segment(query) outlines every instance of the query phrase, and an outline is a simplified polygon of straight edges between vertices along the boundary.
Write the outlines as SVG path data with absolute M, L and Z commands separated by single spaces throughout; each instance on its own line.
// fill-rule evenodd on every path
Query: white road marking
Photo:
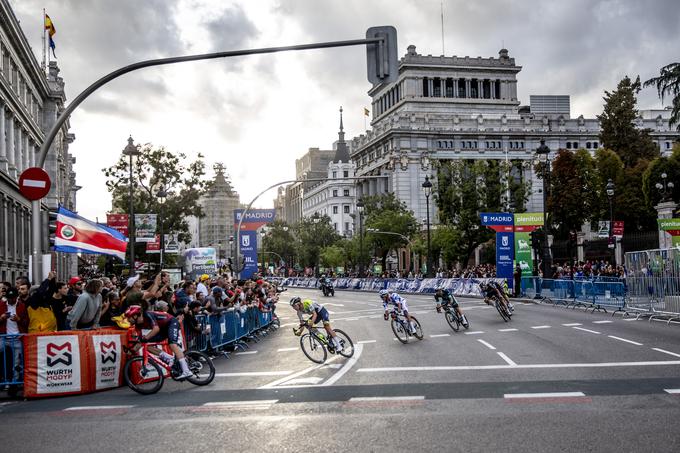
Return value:
M 572 327 L 575 329 L 591 333 L 595 334 L 599 334 L 601 333 L 596 331 L 578 327 Z
M 222 373 L 216 373 L 214 377 L 245 377 L 268 376 L 286 376 L 292 374 L 294 371 L 285 370 L 283 371 L 273 371 L 251 372 L 244 372 Z
M 289 348 L 281 348 L 276 351 L 278 352 L 282 352 L 295 351 L 299 349 L 298 347 L 293 347 Z
M 205 407 L 234 407 L 238 406 L 249 407 L 249 408 L 257 406 L 270 406 L 278 402 L 278 400 L 252 400 L 248 401 L 241 401 L 219 402 L 210 402 L 202 404 Z
M 663 349 L 657 348 L 652 348 L 653 350 L 671 355 L 676 357 L 680 357 L 680 354 L 674 353 Z
M 518 331 L 518 329 L 514 328 L 509 328 L 505 329 L 500 329 L 497 331 L 502 332 L 511 332 Z
M 323 369 L 329 369 L 327 368 L 334 369 L 338 369 L 342 367 L 342 364 L 327 364 L 329 365 L 324 365 L 320 368 Z
M 448 337 L 451 335 L 447 333 L 445 334 L 440 334 L 430 335 L 430 338 L 444 337 Z
M 552 327 L 548 325 L 542 325 L 540 326 L 533 326 L 530 328 L 535 329 L 546 329 Z
M 358 318 L 346 318 L 343 320 L 348 321 L 356 321 L 360 319 Z
M 624 319 L 622 320 L 628 322 L 631 321 L 637 321 L 640 319 L 636 318 L 626 318 L 628 319 Z
M 241 352 L 238 352 L 234 355 L 250 355 L 255 354 L 259 351 L 245 351 Z
M 670 394 L 680 394 L 680 389 L 664 389 L 664 391 Z
M 518 365 L 513 361 L 506 355 L 502 352 L 498 352 L 496 353 L 507 362 L 509 366 L 515 367 Z
M 562 326 L 571 327 L 580 326 L 583 324 L 579 323 L 568 323 L 566 324 L 562 324 Z
M 312 371 L 314 371 L 331 362 L 335 361 L 340 356 L 336 355 L 330 359 L 324 364 L 315 365 L 302 370 L 267 384 L 258 388 L 262 389 L 274 388 L 288 381 L 299 377 Z
M 614 339 L 628 343 L 635 345 L 642 346 L 643 344 L 641 343 L 614 336 L 610 335 L 608 335 L 608 337 Z
M 80 406 L 70 407 L 62 410 L 65 411 L 73 411 L 94 410 L 118 409 L 127 409 L 135 407 L 134 405 L 103 405 L 101 406 Z
M 476 340 L 490 349 L 492 350 L 496 350 L 496 348 L 487 342 L 481 339 Z
M 482 334 L 485 332 L 483 331 L 472 331 L 470 332 L 465 332 L 465 335 L 471 335 Z
M 364 402 L 385 401 L 411 400 L 423 400 L 426 398 L 423 396 L 401 396 L 397 397 L 352 397 L 347 401 L 354 402 Z
M 376 343 L 376 340 L 360 340 L 362 341 L 358 341 L 357 344 L 363 344 Z
M 530 369 L 593 368 L 627 367 L 644 366 L 676 366 L 680 365 L 680 361 L 646 361 L 644 362 L 614 362 L 590 363 L 541 364 L 505 365 L 482 365 L 460 366 L 433 366 L 411 367 L 394 367 L 372 368 L 360 368 L 355 372 L 364 373 L 375 373 L 388 372 L 411 371 L 417 372 L 426 371 L 471 371 L 494 370 L 501 370 Z
M 508 399 L 517 398 L 551 398 L 574 397 L 583 397 L 586 395 L 581 392 L 554 392 L 550 393 L 528 393 L 508 394 L 504 394 L 504 398 Z
M 328 386 L 332 385 L 336 382 L 355 365 L 361 355 L 363 348 L 363 344 L 357 344 L 355 348 L 353 356 L 345 363 L 341 369 L 323 383 L 321 386 Z
M 604 324 L 611 323 L 614 321 L 608 320 L 600 320 L 598 321 L 593 321 L 594 324 Z
M 310 384 L 315 385 L 322 381 L 323 379 L 324 378 L 311 376 L 312 377 L 307 377 L 294 379 L 286 382 L 286 385 L 299 385 Z

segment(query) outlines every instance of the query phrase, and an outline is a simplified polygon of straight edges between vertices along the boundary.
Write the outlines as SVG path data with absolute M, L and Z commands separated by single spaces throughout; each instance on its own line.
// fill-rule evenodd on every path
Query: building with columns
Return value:
M 327 180 L 323 182 L 309 183 L 309 187 L 305 190 L 302 203 L 304 217 L 310 217 L 316 214 L 329 216 L 337 233 L 346 237 L 351 237 L 354 230 L 355 192 L 355 182 L 351 179 L 343 180 L 343 178 L 353 178 L 355 171 L 355 165 L 350 160 L 348 147 L 345 140 L 341 106 L 340 111 L 340 125 L 338 135 L 338 139 L 334 144 L 334 158 L 328 164 L 325 176 Z
M 520 161 L 514 171 L 516 178 L 531 183 L 531 193 L 527 206 L 527 211 L 542 211 L 542 181 L 537 178 L 530 163 L 542 139 L 551 150 L 550 159 L 554 158 L 558 149 L 584 149 L 594 152 L 599 146 L 599 120 L 571 116 L 568 96 L 531 96 L 529 106 L 521 106 L 517 96 L 517 75 L 522 69 L 509 54 L 508 49 L 501 49 L 497 58 L 420 55 L 412 44 L 400 61 L 398 78 L 394 83 L 374 85 L 368 93 L 372 98 L 372 130 L 351 140 L 351 159 L 356 165 L 357 176 L 372 175 L 385 177 L 359 183 L 357 196 L 392 192 L 412 210 L 418 219 L 426 218 L 425 196 L 421 187 L 426 175 L 436 184 L 433 168 L 437 161 L 459 159 Z M 680 138 L 680 134 L 669 127 L 670 110 L 641 111 L 637 123 L 638 127 L 650 129 L 652 138 L 664 153 L 670 153 L 672 143 Z M 435 203 L 430 203 L 430 217 L 437 223 Z
M 316 182 L 301 182 L 305 179 L 313 179 L 326 178 L 328 165 L 332 161 L 336 154 L 335 150 L 322 150 L 318 148 L 309 148 L 307 152 L 301 157 L 295 161 L 296 168 L 295 179 L 299 181 L 285 186 L 285 191 L 283 207 L 283 214 L 282 218 L 289 224 L 294 224 L 300 221 L 304 215 L 303 201 L 306 191 Z
M 51 62 L 47 68 L 41 68 L 7 0 L 0 0 L 0 104 L 0 280 L 13 281 L 18 276 L 28 274 L 28 259 L 32 247 L 30 241 L 31 203 L 20 194 L 18 188 L 18 177 L 27 168 L 36 165 L 36 157 L 46 135 L 63 109 L 66 100 L 63 81 L 56 62 Z M 47 209 L 56 209 L 59 204 L 75 212 L 77 187 L 73 167 L 76 159 L 69 154 L 69 146 L 76 137 L 68 132 L 71 124 L 67 121 L 57 135 L 51 147 L 44 167 L 51 179 L 51 189 L 47 197 L 42 200 L 44 243 L 40 246 L 45 253 L 48 249 Z M 77 268 L 76 256 L 52 252 L 52 267 L 58 271 L 59 278 L 75 275 Z
M 225 168 L 220 162 L 213 166 L 215 177 L 208 188 L 205 194 L 200 197 L 199 203 L 202 208 L 204 216 L 199 219 L 199 236 L 198 240 L 201 247 L 213 247 L 219 250 L 220 257 L 225 257 L 229 255 L 229 237 L 234 235 L 234 210 L 241 208 L 239 194 L 234 190 L 225 173 Z

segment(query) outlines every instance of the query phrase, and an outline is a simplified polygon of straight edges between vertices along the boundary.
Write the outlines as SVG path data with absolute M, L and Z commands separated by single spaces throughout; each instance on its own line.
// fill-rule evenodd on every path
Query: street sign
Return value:
M 49 192 L 51 186 L 51 182 L 48 174 L 41 167 L 30 167 L 23 171 L 19 179 L 19 188 L 22 195 L 29 200 L 34 201 L 38 200 L 46 196 Z
M 622 238 L 624 233 L 624 221 L 614 221 L 613 224 L 612 229 L 612 233 L 615 237 L 620 238 Z

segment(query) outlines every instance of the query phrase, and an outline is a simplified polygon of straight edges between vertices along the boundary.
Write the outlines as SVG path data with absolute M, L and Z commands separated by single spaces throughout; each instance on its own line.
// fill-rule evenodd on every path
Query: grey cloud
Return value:
M 208 31 L 209 31 L 212 42 L 213 51 L 236 50 L 243 48 L 248 41 L 259 36 L 259 32 L 254 24 L 246 15 L 242 8 L 235 4 L 234 6 L 226 9 L 216 18 L 205 22 Z

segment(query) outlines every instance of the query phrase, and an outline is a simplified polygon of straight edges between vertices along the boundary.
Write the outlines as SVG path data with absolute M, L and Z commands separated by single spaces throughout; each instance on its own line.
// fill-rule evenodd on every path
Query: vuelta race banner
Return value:
M 514 215 L 514 219 L 515 259 L 515 263 L 519 263 L 522 273 L 522 277 L 530 277 L 533 273 L 533 262 L 530 238 L 530 233 L 538 227 L 543 225 L 543 213 L 520 213 Z
M 496 231 L 496 277 L 506 279 L 510 288 L 513 284 L 513 259 L 514 255 L 513 232 L 513 215 L 509 213 L 481 213 L 480 216 L 482 225 L 487 227 Z
M 672 239 L 672 247 L 680 247 L 680 218 L 673 218 L 669 219 L 657 219 L 659 229 L 671 235 Z
M 123 356 L 121 334 L 115 334 L 101 335 L 93 334 L 91 337 L 92 341 L 91 344 L 95 359 L 94 378 L 95 376 L 95 390 L 117 387 L 121 385 L 122 375 L 122 360 Z

